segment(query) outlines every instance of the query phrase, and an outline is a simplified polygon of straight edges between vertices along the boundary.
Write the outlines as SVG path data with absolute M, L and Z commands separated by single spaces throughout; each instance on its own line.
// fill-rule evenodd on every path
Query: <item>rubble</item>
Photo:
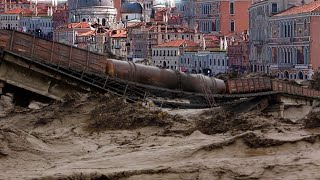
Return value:
M 210 112 L 206 112 L 201 118 L 197 120 L 196 125 L 196 129 L 201 131 L 202 133 L 212 135 L 210 134 L 225 133 L 231 131 L 248 131 L 267 128 L 272 125 L 273 125 L 274 122 L 269 120 L 268 118 L 263 116 L 261 113 L 253 112 L 252 112 L 237 114 L 230 112 L 222 110 L 217 110 L 219 111 Z M 259 117 L 259 119 L 256 118 Z

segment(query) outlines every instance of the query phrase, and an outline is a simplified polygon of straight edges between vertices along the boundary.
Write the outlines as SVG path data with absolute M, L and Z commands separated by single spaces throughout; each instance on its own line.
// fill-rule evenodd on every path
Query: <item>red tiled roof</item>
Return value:
M 114 34 L 110 37 L 115 38 L 126 38 L 127 36 L 127 35 L 126 31 L 122 31 L 122 32 L 115 34 Z
M 13 9 L 5 12 L 4 14 L 19 14 L 23 12 L 25 10 L 21 8 L 16 8 L 18 9 Z
M 288 9 L 285 11 L 275 15 L 276 16 L 288 16 L 298 14 L 300 14 L 312 12 L 318 10 L 320 10 L 320 1 L 316 1 L 312 2 L 302 6 L 293 7 L 289 9 Z
M 78 33 L 78 36 L 90 36 L 95 34 L 95 30 L 89 30 L 85 32 Z
M 163 43 L 157 46 L 158 47 L 180 47 L 184 45 L 187 47 L 196 47 L 200 45 L 196 43 L 195 42 L 187 40 L 174 40 L 169 42 Z
M 67 26 L 67 28 L 90 28 L 90 24 L 87 22 L 79 22 L 77 23 L 69 23 Z
M 132 24 L 127 26 L 127 28 L 135 28 L 143 26 L 145 24 L 142 22 L 137 22 L 139 23 Z

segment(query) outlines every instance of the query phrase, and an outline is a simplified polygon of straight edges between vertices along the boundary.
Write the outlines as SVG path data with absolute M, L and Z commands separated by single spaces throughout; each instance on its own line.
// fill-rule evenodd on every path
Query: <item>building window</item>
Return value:
M 297 64 L 304 64 L 304 47 L 301 46 L 297 48 Z
M 230 12 L 231 15 L 234 15 L 234 2 L 230 2 L 229 4 Z M 232 1 L 233 1 L 234 0 L 232 0 Z
M 235 31 L 235 22 L 232 20 L 231 19 L 230 26 L 230 31 L 233 32 Z
M 106 19 L 104 17 L 102 20 L 102 26 L 106 26 Z
M 306 31 L 307 27 L 307 19 L 305 19 L 304 22 L 304 28 Z
M 278 12 L 278 8 L 277 3 L 272 3 L 271 6 L 271 10 L 272 14 L 274 14 Z

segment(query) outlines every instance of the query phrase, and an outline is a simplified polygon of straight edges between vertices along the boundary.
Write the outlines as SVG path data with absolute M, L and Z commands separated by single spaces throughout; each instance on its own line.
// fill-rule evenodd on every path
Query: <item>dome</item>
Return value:
M 140 3 L 136 2 L 126 2 L 122 4 L 121 7 L 120 12 L 123 13 L 133 13 L 142 14 L 142 11 L 143 9 Z
M 114 5 L 113 0 L 78 0 L 78 6 L 76 7 L 85 7 L 100 6 L 105 6 L 114 7 Z

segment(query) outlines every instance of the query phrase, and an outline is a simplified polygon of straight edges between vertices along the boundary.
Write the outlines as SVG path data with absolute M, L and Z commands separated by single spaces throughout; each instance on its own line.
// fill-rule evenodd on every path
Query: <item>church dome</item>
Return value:
M 126 13 L 130 14 L 128 13 L 142 14 L 142 11 L 143 9 L 140 3 L 136 2 L 126 2 L 122 4 L 121 7 L 120 12 L 122 13 Z
M 78 6 L 76 7 L 86 7 L 101 6 L 105 6 L 114 7 L 114 5 L 113 0 L 78 0 Z

